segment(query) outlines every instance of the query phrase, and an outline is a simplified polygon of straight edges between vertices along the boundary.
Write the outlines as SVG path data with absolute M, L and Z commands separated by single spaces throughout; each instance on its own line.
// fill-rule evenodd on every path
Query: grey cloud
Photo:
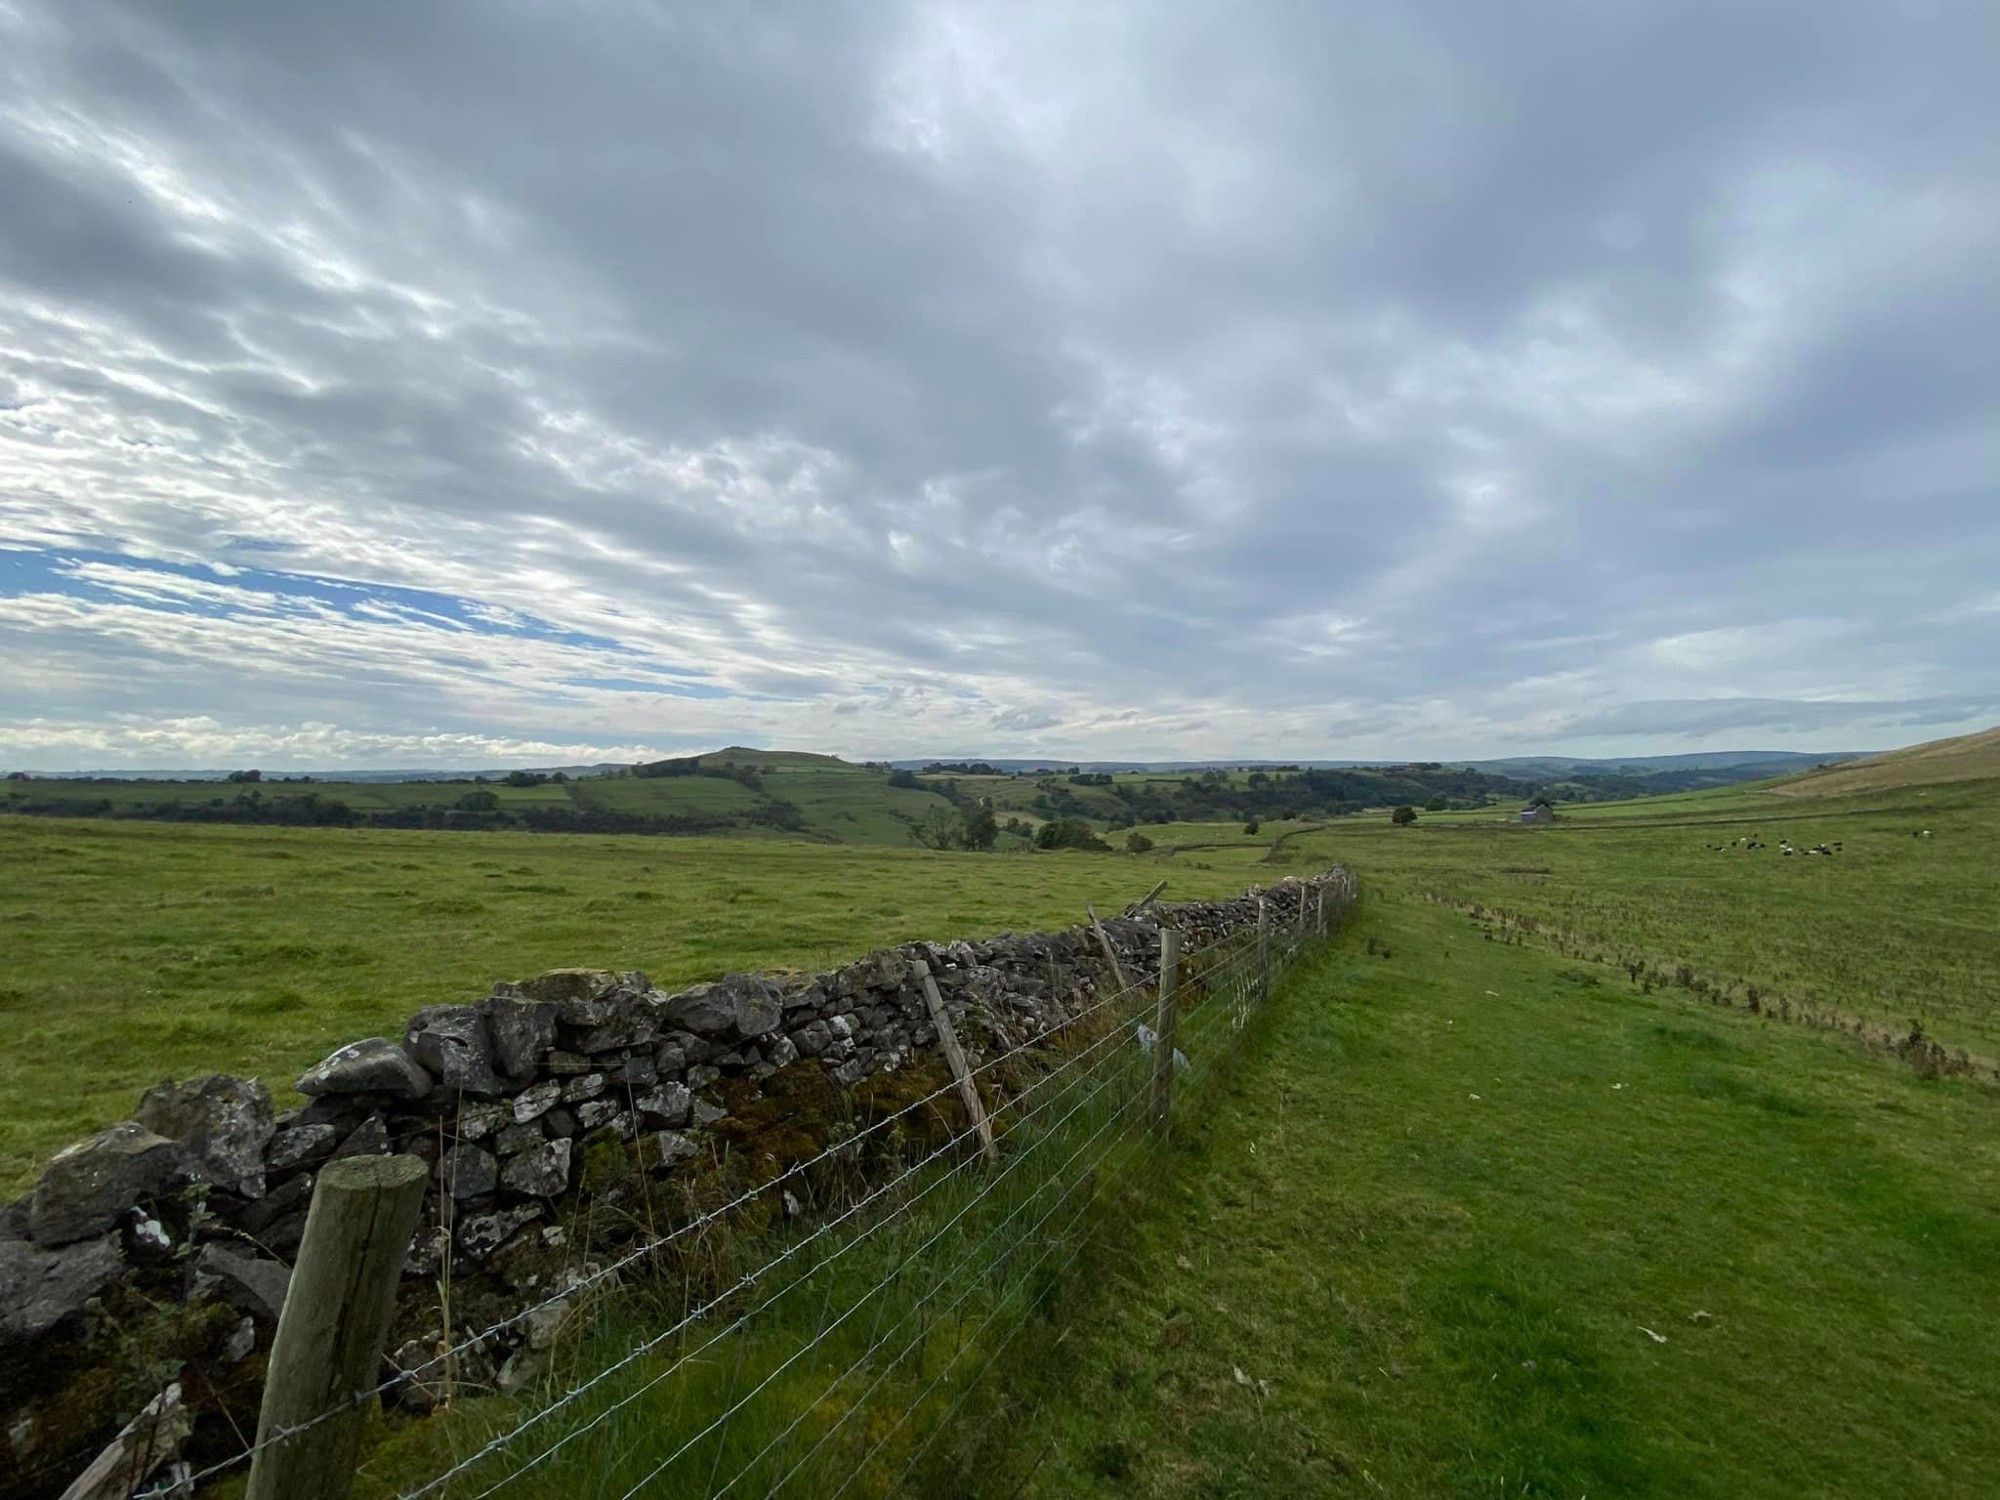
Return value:
M 1986 90 L 1993 50 L 1979 6 L 1665 7 L 919 6 L 824 8 L 163 5 L 82 1 L 0 11 L 0 387 L 0 543 L 274 567 L 529 609 L 646 663 L 697 663 L 733 698 L 671 708 L 644 732 L 891 750 L 918 743 L 1116 755 L 1190 750 L 1213 734 L 1288 736 L 1279 755 L 1474 753 L 1501 742 L 1841 728 L 1813 706 L 1844 699 L 1928 705 L 1942 731 L 2000 687 L 1995 617 L 1935 611 L 1990 589 L 2000 544 L 1992 459 L 2000 130 Z M 84 723 L 145 711 L 261 728 L 312 719 L 377 734 L 420 728 L 540 743 L 630 743 L 629 704 L 550 684 L 633 673 L 614 661 L 486 668 L 412 634 L 360 673 L 328 634 L 40 605 L 0 629 L 47 666 L 6 711 Z M 1691 664 L 1656 643 L 1733 629 L 1761 639 Z M 1710 700 L 1800 705 L 1768 726 L 1711 718 Z M 192 664 L 226 642 L 245 657 L 238 683 Z

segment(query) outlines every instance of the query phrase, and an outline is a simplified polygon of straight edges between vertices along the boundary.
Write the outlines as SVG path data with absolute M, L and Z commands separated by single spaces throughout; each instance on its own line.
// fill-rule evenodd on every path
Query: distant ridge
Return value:
M 981 762 L 1003 771 L 1065 770 L 1073 767 L 1086 772 L 1177 772 L 1224 768 L 1267 769 L 1278 766 L 1295 766 L 1306 769 L 1356 769 L 1418 764 L 1434 764 L 1532 780 L 1581 771 L 1602 773 L 1623 771 L 1710 770 L 1734 767 L 1769 766 L 1769 774 L 1853 760 L 1875 752 L 1746 750 L 1621 757 L 1524 756 L 1477 760 L 1447 759 L 1435 761 L 1385 757 L 1366 759 L 1274 759 L 1218 758 L 1162 761 L 1122 760 L 1081 760 L 1061 757 L 1007 758 L 973 755 L 956 755 L 893 759 L 887 763 L 896 768 L 918 770 L 935 763 Z

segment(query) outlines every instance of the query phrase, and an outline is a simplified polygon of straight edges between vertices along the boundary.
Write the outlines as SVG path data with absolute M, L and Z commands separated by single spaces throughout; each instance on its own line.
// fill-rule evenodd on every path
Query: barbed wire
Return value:
M 977 1126 L 969 1126 L 833 1221 L 747 1275 L 733 1287 L 691 1311 L 628 1351 L 625 1356 L 507 1432 L 498 1435 L 423 1487 L 407 1493 L 403 1500 L 418 1500 L 437 1491 L 452 1478 L 469 1471 L 537 1425 L 567 1407 L 692 1324 L 745 1286 L 829 1233 L 866 1204 L 880 1198 L 977 1133 Z M 920 1202 L 979 1159 L 969 1156 L 948 1171 L 938 1174 L 922 1191 L 899 1206 L 894 1214 L 876 1221 L 802 1275 L 709 1336 L 702 1344 L 683 1352 L 647 1382 L 597 1413 L 584 1427 L 574 1430 L 481 1493 L 482 1497 L 503 1488 L 677 1372 L 680 1368 L 763 1312 L 881 1228 L 912 1213 Z M 1020 1098 L 1025 1098 L 1098 1049 L 1123 1040 L 1126 1032 L 1140 1023 L 1144 1011 L 1135 1011 L 1047 1074 L 1042 1075 Z M 921 1250 L 927 1247 L 1009 1179 L 1030 1158 L 1035 1146 L 1012 1156 L 1007 1166 L 981 1188 Z M 1096 1070 L 1095 1064 L 1030 1109 L 1008 1121 L 995 1138 L 1002 1141 L 1069 1094 Z M 1102 1082 L 1049 1127 L 1051 1134 L 1082 1110 L 1109 1085 Z M 1220 968 L 1211 968 L 1209 975 L 1227 972 L 1230 966 L 1249 960 L 1248 950 L 1230 957 Z M 821 1332 L 823 1337 L 873 1295 L 873 1290 Z
M 136 1500 L 191 1493 L 203 1483 L 251 1459 L 270 1447 L 292 1440 L 326 1422 L 415 1381 L 554 1306 L 567 1303 L 683 1239 L 721 1221 L 803 1173 L 830 1160 L 857 1155 L 864 1142 L 934 1104 L 961 1086 L 955 1077 L 764 1180 L 564 1285 L 539 1301 L 522 1307 L 445 1347 L 418 1365 L 402 1370 L 305 1421 L 279 1428 L 231 1455 L 167 1485 L 142 1491 Z M 543 1420 L 561 1410 L 734 1297 L 739 1296 L 926 1169 L 967 1144 L 978 1131 L 975 1125 L 950 1133 L 943 1143 L 798 1241 L 748 1273 L 584 1383 L 405 1497 L 414 1500 L 436 1494 L 444 1485 Z M 1029 1052 L 1046 1050 L 1051 1041 L 1123 1000 L 1150 1000 L 1159 982 L 1159 974 L 1142 972 L 1125 984 L 1094 997 L 1090 1003 L 1047 1028 L 1006 1047 L 967 1070 L 974 1081 Z M 848 1239 L 842 1246 L 711 1337 L 693 1352 L 699 1353 L 740 1327 L 883 1227 L 905 1218 L 922 1200 L 978 1158 L 967 1156 L 890 1214 L 880 1218 Z M 1208 987 L 1259 955 L 1256 933 L 1240 928 L 1181 954 L 1185 978 Z M 1261 950 L 1266 963 L 1261 985 L 1266 990 L 1302 942 L 1303 919 L 1313 882 L 1290 877 L 1264 895 L 1274 897 L 1288 886 L 1296 887 L 1299 923 L 1271 921 Z M 1112 1044 L 1124 1041 L 1127 1032 L 1144 1024 L 1143 1003 L 1046 1073 L 1029 1082 L 994 1111 L 1003 1114 L 1102 1048 L 1106 1058 L 1119 1055 Z M 1094 1073 L 1097 1062 L 1072 1076 L 1063 1088 L 1008 1122 L 996 1141 L 1020 1129 Z M 555 1445 L 557 1449 L 681 1368 L 692 1355 L 684 1353 L 661 1375 Z M 1014 1154 L 1009 1167 L 953 1216 L 953 1225 L 1035 1150 L 1032 1146 Z M 1104 1089 L 1102 1084 L 1049 1128 L 1041 1140 L 1049 1139 Z M 1171 907 L 1135 917 L 1158 929 L 1171 926 Z M 481 1494 L 487 1495 L 545 1460 L 552 1448 Z M 1238 983 L 1231 1025 L 1241 1027 L 1246 985 Z M 1212 959 L 1219 954 L 1222 961 L 1190 970 L 1190 961 Z
M 571 1404 L 582 1395 L 692 1324 L 744 1286 L 761 1278 L 763 1274 L 808 1244 L 815 1242 L 836 1227 L 841 1220 L 822 1226 L 804 1241 L 745 1276 L 734 1287 L 688 1313 L 671 1325 L 633 1349 L 616 1363 L 592 1378 L 586 1385 L 572 1390 L 559 1401 L 542 1409 L 524 1423 L 492 1440 L 480 1450 L 425 1486 L 406 1495 L 403 1500 L 417 1500 L 436 1491 L 444 1481 L 468 1470 L 521 1435 L 524 1431 Z M 917 1195 L 855 1237 L 797 1281 L 792 1282 L 757 1307 L 748 1310 L 727 1327 L 718 1331 L 702 1344 L 678 1356 L 673 1363 L 636 1391 L 629 1394 L 593 1419 L 592 1426 L 667 1378 L 688 1362 L 771 1305 L 842 1254 L 863 1242 L 866 1236 L 914 1210 L 917 1204 L 978 1158 L 969 1156 L 965 1162 L 938 1176 Z M 977 1132 L 977 1126 L 968 1126 L 930 1154 L 878 1188 L 864 1203 L 878 1199 L 921 1171 L 957 1145 L 968 1142 Z M 996 1133 L 996 1142 L 1023 1125 L 1036 1114 L 1061 1098 L 1081 1080 L 1090 1076 L 1092 1069 L 1086 1069 L 1053 1095 L 1030 1111 L 1011 1120 L 1003 1132 Z M 1065 1063 L 1064 1068 L 1106 1042 L 1120 1039 L 1126 1029 L 1137 1022 L 1135 1015 L 1120 1023 Z M 972 1201 L 976 1202 L 995 1189 L 1030 1153 L 1022 1152 L 1012 1157 L 1007 1168 L 988 1183 Z M 1094 1091 L 1059 1121 L 1058 1126 L 1068 1120 L 1095 1096 Z M 490 1494 L 524 1471 L 518 1471 L 481 1494 Z M 550 1448 L 525 1467 L 530 1469 L 556 1451 Z M 558 1448 L 589 1428 L 565 1436 Z M 1037 1080 L 1038 1087 L 1054 1073 Z M 850 1209 L 841 1219 L 850 1217 L 856 1209 Z
M 691 1451 L 709 1435 L 723 1428 L 731 1418 L 784 1373 L 819 1346 L 877 1296 L 901 1273 L 902 1268 L 929 1249 L 940 1240 L 982 1201 L 996 1191 L 1001 1184 L 1031 1158 L 1035 1147 L 1011 1158 L 1008 1168 L 965 1204 L 941 1227 L 913 1252 L 900 1258 L 895 1269 L 851 1302 L 838 1316 L 822 1324 L 813 1337 L 763 1377 L 751 1390 L 735 1400 L 723 1411 L 660 1461 L 641 1484 L 645 1483 Z M 691 1360 L 733 1332 L 739 1332 L 759 1313 L 797 1286 L 803 1284 L 803 1280 L 791 1283 L 756 1308 L 747 1311 L 728 1326 L 719 1330 L 700 1345 L 679 1355 L 672 1363 L 657 1373 L 643 1385 L 627 1393 L 611 1406 L 601 1411 L 582 1428 L 576 1429 L 545 1449 L 520 1469 L 514 1471 L 479 1493 L 482 1499 L 495 1493 L 558 1452 L 570 1442 L 597 1427 L 600 1423 L 673 1375 Z M 1234 992 L 1234 998 L 1238 1001 L 1252 989 L 1247 972 L 1253 952 L 1246 946 L 1220 966 L 1211 966 L 1204 972 L 1191 976 L 1192 980 L 1213 989 L 1219 985 Z M 806 1404 L 801 1413 L 767 1446 L 765 1451 L 784 1439 L 800 1425 L 821 1400 L 878 1350 L 884 1340 L 875 1340 L 849 1368 L 837 1376 L 820 1398 Z M 478 1453 L 455 1467 L 453 1472 L 463 1472 L 493 1452 L 517 1438 L 526 1427 L 550 1414 L 553 1409 L 545 1408 L 526 1424 L 496 1438 Z M 863 1235 L 871 1234 L 898 1218 L 914 1211 L 915 1206 L 936 1187 L 951 1179 L 951 1173 L 941 1175 L 919 1195 L 897 1210 L 897 1214 L 879 1221 L 863 1231 Z M 1118 1120 L 1119 1116 L 1144 1094 L 1136 1091 L 1131 1100 L 1126 1101 L 1071 1157 L 1071 1162 Z M 1050 1127 L 1050 1136 L 1088 1105 L 1109 1083 L 1108 1079 L 1101 1083 Z M 1141 1013 L 1135 1013 L 1092 1044 L 1093 1048 L 1121 1038 L 1126 1028 L 1138 1024 Z M 765 1456 L 761 1453 L 721 1487 L 723 1491 L 732 1488 Z M 992 1230 L 980 1246 L 988 1243 L 1019 1215 L 1019 1207 Z M 929 1300 L 930 1294 L 925 1295 L 899 1318 L 895 1327 L 900 1327 Z M 566 1404 L 605 1378 L 602 1374 L 582 1387 L 569 1393 L 558 1406 Z M 648 1341 L 635 1355 L 655 1346 L 679 1327 L 687 1326 L 685 1321 Z M 410 1493 L 405 1500 L 416 1500 L 441 1486 L 435 1480 L 431 1486 Z M 972 1256 L 968 1254 L 960 1257 L 960 1261 L 944 1274 L 946 1283 Z M 1281 943 L 1276 958 L 1282 963 L 1293 949 L 1289 943 Z M 814 1274 L 856 1242 L 851 1242 L 806 1275 Z M 1076 1086 L 1087 1073 L 1070 1082 L 1055 1098 L 1061 1098 Z M 1026 1122 L 1024 1117 L 1010 1123 L 1005 1134 L 1011 1134 L 1015 1127 Z M 872 1386 L 856 1405 L 864 1403 L 873 1390 Z M 632 1355 L 619 1362 L 619 1369 L 630 1363 Z M 1031 1115 L 1055 1100 L 1051 1099 L 1040 1106 Z M 1043 1188 L 1038 1186 L 1028 1201 Z M 1099 1164 L 1093 1161 L 1091 1171 Z M 440 1480 L 452 1477 L 449 1473 Z M 1232 1014 L 1231 1027 L 1235 1023 Z M 889 1368 L 894 1369 L 893 1360 Z

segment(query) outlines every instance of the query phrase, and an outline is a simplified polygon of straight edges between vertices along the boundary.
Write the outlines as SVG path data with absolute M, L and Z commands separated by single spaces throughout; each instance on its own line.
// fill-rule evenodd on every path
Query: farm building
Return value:
M 1518 820 L 1521 825 L 1536 825 L 1552 823 L 1556 819 L 1553 809 L 1544 804 L 1535 804 L 1524 809 L 1520 812 Z

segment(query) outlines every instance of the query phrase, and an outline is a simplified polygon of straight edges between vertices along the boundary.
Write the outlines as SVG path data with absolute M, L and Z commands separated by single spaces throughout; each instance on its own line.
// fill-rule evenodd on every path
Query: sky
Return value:
M 0 764 L 30 768 L 481 766 L 626 759 L 741 743 L 872 756 L 1391 758 L 1891 747 L 2000 721 L 2000 26 L 1989 3 L 1519 3 L 1032 4 L 201 3 L 0 0 Z

